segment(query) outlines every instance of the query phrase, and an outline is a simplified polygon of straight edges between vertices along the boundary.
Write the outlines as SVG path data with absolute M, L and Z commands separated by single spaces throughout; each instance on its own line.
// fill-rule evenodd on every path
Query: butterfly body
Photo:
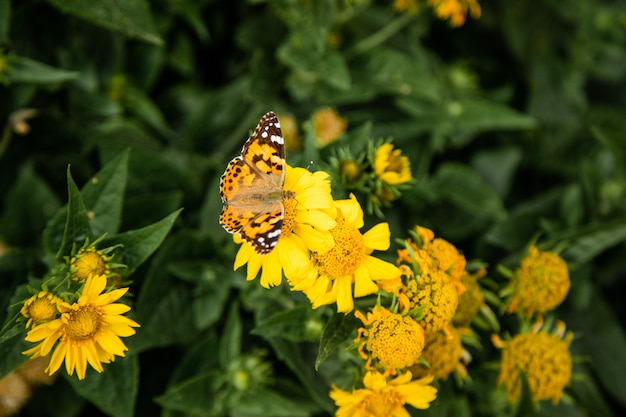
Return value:
M 240 155 L 231 160 L 220 180 L 220 194 L 224 206 L 220 218 L 220 223 L 229 233 L 237 233 L 261 255 L 267 254 L 275 247 L 280 236 L 284 215 L 284 200 L 291 197 L 290 193 L 283 191 L 285 172 L 284 140 L 278 119 L 273 112 L 268 112 L 261 119 L 255 130 L 245 143 Z

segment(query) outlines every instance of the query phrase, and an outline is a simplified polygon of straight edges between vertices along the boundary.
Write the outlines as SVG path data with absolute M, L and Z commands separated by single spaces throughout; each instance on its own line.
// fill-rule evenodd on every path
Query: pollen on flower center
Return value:
M 31 317 L 35 322 L 48 321 L 54 319 L 57 313 L 56 306 L 48 297 L 44 297 L 37 299 L 30 305 L 28 311 L 30 319 Z
M 295 198 L 289 197 L 284 200 L 284 215 L 282 227 L 281 236 L 287 236 L 291 234 L 295 228 L 296 222 L 295 218 L 297 202 Z
M 366 345 L 367 349 L 371 352 L 373 357 L 377 358 L 384 367 L 390 370 L 403 369 L 416 363 L 423 349 L 425 340 L 423 330 L 418 323 L 408 316 L 402 316 L 394 314 L 382 318 L 373 322 L 369 331 L 369 336 Z
M 91 275 L 106 275 L 109 271 L 109 267 L 106 262 L 106 256 L 95 250 L 87 250 L 74 257 L 71 261 L 71 265 L 74 270 L 72 276 L 73 279 L 77 281 L 84 281 Z
M 83 306 L 64 314 L 67 317 L 65 323 L 65 333 L 67 337 L 73 341 L 81 341 L 91 339 L 100 329 L 102 324 L 101 315 L 98 309 L 91 306 Z
M 404 402 L 400 394 L 394 391 L 388 392 L 373 392 L 363 400 L 359 407 L 362 411 L 364 416 L 373 417 L 386 417 L 391 415 L 398 406 L 402 406 Z
M 330 250 L 323 254 L 316 254 L 315 258 L 318 263 L 320 270 L 329 277 L 333 278 L 337 278 L 350 275 L 356 271 L 357 267 L 361 264 L 362 258 L 366 255 L 363 237 L 357 228 L 347 224 L 344 218 L 337 222 L 337 226 L 330 230 L 335 242 L 335 246 Z

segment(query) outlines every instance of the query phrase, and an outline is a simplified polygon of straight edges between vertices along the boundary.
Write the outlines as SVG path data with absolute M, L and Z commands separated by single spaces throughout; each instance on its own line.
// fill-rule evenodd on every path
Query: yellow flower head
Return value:
M 113 303 L 127 293 L 128 287 L 103 293 L 107 282 L 105 274 L 87 278 L 80 298 L 73 304 L 62 302 L 57 305 L 62 317 L 34 327 L 25 338 L 28 342 L 40 342 L 36 346 L 22 353 L 35 358 L 47 355 L 54 350 L 47 371 L 50 375 L 57 371 L 64 360 L 66 370 L 71 376 L 75 369 L 79 378 L 84 380 L 87 362 L 98 372 L 103 372 L 102 363 L 108 363 L 114 360 L 115 355 L 122 357 L 127 349 L 120 337 L 128 337 L 135 333 L 134 327 L 140 327 L 137 323 L 122 315 L 131 309 L 126 304 Z
M 381 179 L 385 183 L 391 185 L 397 185 L 405 183 L 411 180 L 412 176 L 410 168 L 410 163 L 408 157 L 402 155 L 401 149 L 393 149 L 393 145 L 389 143 L 384 143 L 375 150 L 374 170 L 377 177 Z
M 397 371 L 411 366 L 417 363 L 425 343 L 424 332 L 423 328 L 410 316 L 393 313 L 381 306 L 375 306 L 366 318 L 359 310 L 354 315 L 362 321 L 365 327 L 358 330 L 358 336 L 354 342 L 359 344 L 358 350 L 362 357 L 367 360 L 366 368 L 371 370 L 378 369 L 387 374 L 395 375 Z
M 322 171 L 312 173 L 303 168 L 296 168 L 286 165 L 285 180 L 283 190 L 290 192 L 294 197 L 285 200 L 285 211 L 281 234 L 276 246 L 269 254 L 263 256 L 256 253 L 250 245 L 246 243 L 242 244 L 236 256 L 234 266 L 235 270 L 247 263 L 247 280 L 253 280 L 262 268 L 260 283 L 264 288 L 281 284 L 283 272 L 288 279 L 292 279 L 310 268 L 310 251 L 321 252 L 329 250 L 333 245 L 333 239 L 328 230 L 336 226 L 334 204 L 332 199 L 328 174 Z
M 432 7 L 436 15 L 442 20 L 450 19 L 450 24 L 454 27 L 462 26 L 465 22 L 466 16 L 468 12 L 472 18 L 477 19 L 481 17 L 481 7 L 477 0 L 428 0 L 428 4 Z
M 357 161 L 352 159 L 342 160 L 339 164 L 339 172 L 342 177 L 348 182 L 353 183 L 357 182 L 362 176 L 363 172 L 363 168 L 361 164 Z
M 62 300 L 54 294 L 45 291 L 41 291 L 27 300 L 26 300 L 21 310 L 22 316 L 28 319 L 26 324 L 26 328 L 30 328 L 33 323 L 37 324 L 47 322 L 55 319 L 59 313 L 57 306 Z
M 351 392 L 344 391 L 333 385 L 330 395 L 338 407 L 335 417 L 408 417 L 409 413 L 403 405 L 408 404 L 415 408 L 422 409 L 427 409 L 436 397 L 437 389 L 431 386 L 432 377 L 411 381 L 412 376 L 409 371 L 389 381 L 386 376 L 377 372 L 367 372 L 363 378 L 363 384 L 365 388 L 356 389 Z
M 486 272 L 484 268 L 473 274 L 465 273 L 460 280 L 466 290 L 460 295 L 456 312 L 453 318 L 453 323 L 458 327 L 466 327 L 470 325 L 474 317 L 485 303 L 485 299 L 478 281 L 478 279 L 485 275 Z
M 560 256 L 552 252 L 539 251 L 535 246 L 531 246 L 527 255 L 522 259 L 520 267 L 516 271 L 513 283 L 514 293 L 508 308 L 508 312 L 519 312 L 527 316 L 537 313 L 543 313 L 554 309 L 565 299 L 570 287 L 570 280 L 567 265 Z
M 340 136 L 345 133 L 347 127 L 347 123 L 346 119 L 342 118 L 335 109 L 325 107 L 315 111 L 312 116 L 313 128 L 318 147 L 323 147 L 333 142 Z
M 324 252 L 314 252 L 312 256 L 314 265 L 306 275 L 290 282 L 294 290 L 303 291 L 311 301 L 314 308 L 328 304 L 337 303 L 338 312 L 349 313 L 353 308 L 354 304 L 353 297 L 362 297 L 376 292 L 378 288 L 375 281 L 397 278 L 400 274 L 399 269 L 392 264 L 381 260 L 370 255 L 374 250 L 387 250 L 390 245 L 390 231 L 387 223 L 380 223 L 363 234 L 358 230 L 364 226 L 362 209 L 355 197 L 351 195 L 350 199 L 336 201 L 337 214 L 336 225 L 330 231 L 335 244 L 331 249 Z M 354 293 L 351 287 L 354 283 Z
M 440 331 L 426 333 L 426 342 L 425 347 L 422 353 L 422 357 L 427 361 L 430 367 L 427 367 L 422 364 L 417 364 L 410 368 L 415 378 L 418 378 L 430 375 L 439 380 L 445 380 L 450 374 L 456 370 L 462 376 L 466 375 L 465 365 L 461 362 L 464 355 L 464 350 L 461 341 L 461 334 L 459 329 L 451 328 L 447 333 Z
M 79 250 L 75 256 L 70 259 L 71 276 L 74 281 L 85 281 L 89 276 L 96 275 L 109 275 L 110 271 L 109 260 L 111 259 L 101 251 L 97 250 L 92 246 Z
M 521 372 L 525 374 L 529 386 L 531 397 L 534 401 L 551 399 L 554 404 L 559 402 L 563 390 L 570 381 L 572 373 L 572 359 L 569 347 L 572 337 L 571 332 L 564 336 L 564 326 L 560 323 L 561 327 L 554 335 L 534 328 L 534 331 L 517 335 L 507 342 L 494 337 L 494 344 L 502 349 L 501 369 L 498 379 L 498 384 L 505 384 L 507 400 L 513 404 L 517 401 L 521 392 Z

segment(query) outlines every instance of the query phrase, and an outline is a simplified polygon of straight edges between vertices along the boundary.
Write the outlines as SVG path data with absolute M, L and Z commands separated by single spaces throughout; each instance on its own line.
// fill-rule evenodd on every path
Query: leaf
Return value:
M 7 57 L 8 63 L 8 69 L 2 74 L 9 83 L 51 84 L 55 84 L 74 80 L 79 77 L 79 72 L 69 71 L 53 67 L 26 57 L 12 55 Z
M 318 355 L 315 364 L 315 369 L 318 370 L 321 364 L 332 352 L 336 350 L 338 346 L 345 345 L 345 342 L 353 337 L 354 329 L 359 328 L 359 322 L 353 315 L 335 314 L 328 321 L 322 333 L 320 341 Z
M 461 164 L 455 163 L 445 163 L 440 166 L 433 179 L 434 186 L 439 192 L 443 199 L 447 200 L 459 207 L 464 209 L 472 214 L 481 218 L 497 221 L 503 220 L 507 215 L 502 201 L 491 187 L 490 187 L 477 175 L 475 171 Z
M 268 416 L 277 417 L 305 417 L 311 414 L 303 409 L 300 404 L 285 397 L 271 390 L 260 388 L 252 390 L 249 389 L 244 392 L 239 400 L 233 406 L 230 412 L 230 417 L 264 417 Z
M 595 291 L 586 310 L 580 310 L 568 321 L 575 322 L 577 327 L 584 337 L 577 339 L 574 343 L 582 346 L 582 351 L 591 357 L 590 367 L 606 392 L 610 393 L 613 399 L 626 407 L 626 386 L 623 382 L 623 371 L 626 367 L 626 356 L 622 353 L 626 352 L 626 336 L 618 318 L 606 302 L 596 291 Z
M 26 247 L 33 247 L 39 239 L 39 234 L 43 231 L 48 220 L 58 210 L 60 203 L 48 185 L 34 170 L 30 163 L 22 167 L 16 179 L 3 202 L 5 208 L 0 219 L 0 234 L 6 242 L 12 245 Z
M 64 256 L 70 256 L 73 245 L 76 243 L 82 244 L 87 238 L 94 238 L 87 216 L 87 212 L 81 195 L 76 185 L 71 176 L 69 165 L 67 171 L 68 195 L 67 213 L 65 227 L 61 244 L 56 256 L 57 261 L 61 261 Z
M 101 0 L 86 2 L 79 0 L 48 0 L 52 5 L 64 13 L 68 13 L 97 25 L 122 33 L 127 36 L 133 38 L 137 38 L 156 45 L 162 45 L 163 41 L 156 30 L 149 6 L 149 3 L 143 0 L 126 0 L 122 1 L 114 0 Z
M 569 246 L 563 251 L 563 256 L 569 259 L 580 263 L 584 263 L 589 261 L 606 250 L 626 240 L 626 221 L 620 220 L 612 223 L 592 225 L 583 229 L 577 230 L 575 236 L 569 236 L 565 235 L 553 236 L 553 239 L 568 239 L 570 242 Z
M 123 257 L 121 261 L 128 266 L 128 273 L 130 273 L 138 267 L 159 247 L 169 232 L 182 209 L 180 209 L 161 220 L 148 226 L 138 229 L 128 231 L 105 239 L 102 244 L 103 247 L 118 245 L 123 245 Z
M 10 26 L 11 14 L 11 1 L 2 1 L 0 4 L 0 44 L 6 44 L 8 40 L 8 35 Z
M 0 378 L 1 378 L 22 364 L 28 361 L 28 357 L 21 353 L 35 345 L 24 340 L 26 333 L 23 322 L 14 326 L 8 331 L 0 337 L 0 358 L 3 358 L 0 362 Z
M 219 371 L 215 370 L 197 375 L 173 386 L 169 387 L 165 393 L 155 398 L 156 402 L 166 409 L 181 411 L 194 416 L 209 416 L 224 415 L 220 413 L 224 406 L 224 398 L 217 393 L 223 382 L 223 377 Z
M 115 417 L 132 417 L 134 413 L 135 403 L 138 390 L 139 372 L 138 358 L 134 355 L 117 359 L 112 363 L 104 364 L 104 372 L 98 373 L 89 366 L 84 380 L 79 380 L 75 375 L 70 377 L 64 374 L 71 384 L 75 391 L 95 405 L 106 414 Z
M 220 342 L 219 353 L 220 363 L 224 365 L 231 363 L 241 354 L 242 346 L 242 322 L 239 313 L 239 306 L 237 302 L 233 302 L 228 314 Z
M 94 236 L 100 236 L 106 233 L 111 234 L 117 233 L 121 220 L 124 195 L 128 173 L 129 150 L 126 150 L 104 166 L 96 175 L 94 175 L 81 191 L 82 197 L 89 214 L 89 221 Z
M 280 311 L 262 320 L 251 332 L 253 334 L 281 337 L 291 341 L 297 342 L 309 340 L 315 335 L 307 325 L 310 320 L 315 320 L 310 306 L 300 306 L 288 310 Z
M 275 337 L 263 336 L 270 344 L 274 352 L 280 360 L 286 363 L 289 368 L 297 377 L 304 388 L 318 405 L 328 412 L 330 412 L 336 408 L 328 396 L 329 387 L 323 382 L 313 366 L 316 353 L 310 344 L 291 342 L 285 339 Z

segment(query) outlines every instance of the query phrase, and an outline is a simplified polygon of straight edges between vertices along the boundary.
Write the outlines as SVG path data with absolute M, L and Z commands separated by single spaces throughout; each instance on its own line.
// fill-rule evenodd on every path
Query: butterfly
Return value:
M 284 200 L 291 197 L 291 193 L 283 191 L 285 176 L 285 156 L 284 141 L 279 121 L 276 115 L 270 111 L 263 116 L 252 134 L 244 144 L 240 155 L 230 161 L 220 181 L 220 191 L 223 207 L 219 221 L 226 231 L 239 234 L 243 240 L 251 245 L 257 254 L 265 255 L 272 251 L 280 237 L 284 216 Z

